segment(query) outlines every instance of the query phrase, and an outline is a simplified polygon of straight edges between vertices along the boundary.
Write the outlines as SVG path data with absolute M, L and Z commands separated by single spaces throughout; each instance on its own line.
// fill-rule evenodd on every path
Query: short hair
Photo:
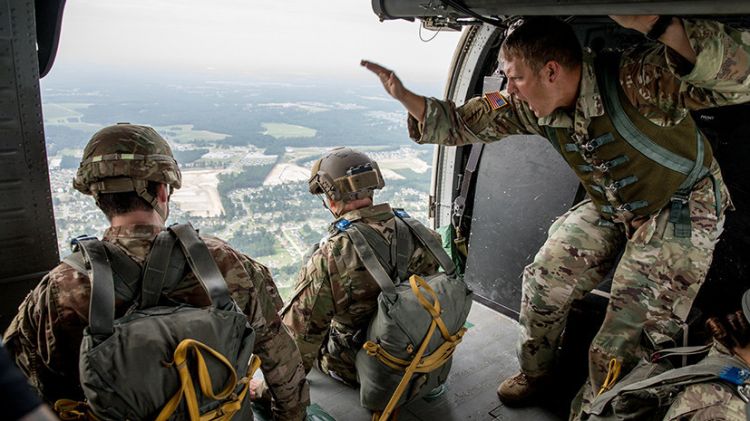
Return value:
M 508 58 L 521 58 L 535 71 L 539 71 L 546 63 L 552 60 L 556 61 L 566 68 L 574 68 L 582 63 L 582 48 L 575 33 L 570 25 L 556 18 L 547 16 L 535 17 L 525 18 L 519 26 L 512 30 L 503 42 L 500 51 L 501 56 Z
M 114 193 L 99 193 L 96 201 L 97 205 L 105 214 L 110 221 L 114 215 L 115 216 L 139 210 L 148 211 L 153 209 L 152 205 L 133 191 L 128 192 Z M 148 181 L 147 186 L 147 192 L 156 198 L 158 187 L 160 183 L 152 181 Z

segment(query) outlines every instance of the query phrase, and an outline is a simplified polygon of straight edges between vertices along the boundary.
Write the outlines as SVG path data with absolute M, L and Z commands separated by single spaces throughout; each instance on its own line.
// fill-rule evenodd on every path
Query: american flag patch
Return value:
M 484 98 L 492 110 L 500 109 L 509 105 L 508 101 L 500 94 L 501 93 L 496 91 L 494 92 L 489 92 L 484 94 Z

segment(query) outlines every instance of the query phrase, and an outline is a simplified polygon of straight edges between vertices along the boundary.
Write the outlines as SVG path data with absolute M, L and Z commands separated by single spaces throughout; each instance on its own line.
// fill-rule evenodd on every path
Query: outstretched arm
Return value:
M 387 92 L 395 99 L 402 103 L 409 113 L 421 123 L 424 119 L 426 106 L 425 101 L 425 97 L 414 93 L 405 88 L 400 80 L 393 71 L 372 62 L 363 59 L 360 64 L 377 75 Z
M 657 39 L 662 43 L 671 48 L 692 64 L 696 64 L 696 53 L 691 45 L 681 19 L 672 16 L 671 20 L 663 34 Z M 610 17 L 621 26 L 627 28 L 636 30 L 646 35 L 652 29 L 659 19 L 659 15 L 611 15 Z
M 666 48 L 641 49 L 641 54 L 631 57 L 624 57 L 621 63 L 621 77 L 631 80 L 623 82 L 623 88 L 627 83 L 634 88 L 629 96 L 634 105 L 644 110 L 649 107 L 656 106 L 667 113 L 667 120 L 680 120 L 684 115 L 684 108 L 696 110 L 719 106 L 750 102 L 750 43 L 747 31 L 735 29 L 716 21 L 672 18 L 659 40 Z M 655 16 L 612 16 L 621 26 L 647 32 L 659 17 Z M 642 92 L 658 93 L 658 95 L 642 95 Z

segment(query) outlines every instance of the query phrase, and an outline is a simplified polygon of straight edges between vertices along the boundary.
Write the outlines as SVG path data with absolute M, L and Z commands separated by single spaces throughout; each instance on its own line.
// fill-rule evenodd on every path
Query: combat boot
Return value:
M 502 402 L 509 405 L 521 405 L 529 403 L 529 400 L 536 395 L 548 385 L 549 381 L 549 376 L 532 377 L 520 372 L 515 375 L 504 380 L 499 386 L 497 390 L 497 394 Z

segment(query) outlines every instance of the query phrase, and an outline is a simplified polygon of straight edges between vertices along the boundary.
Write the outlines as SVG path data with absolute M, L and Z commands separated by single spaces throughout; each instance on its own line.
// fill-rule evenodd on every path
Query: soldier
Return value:
M 363 153 L 347 148 L 334 148 L 314 163 L 309 181 L 310 192 L 316 195 L 325 194 L 324 204 L 336 219 L 329 227 L 329 235 L 316 247 L 298 276 L 294 295 L 282 313 L 283 321 L 291 331 L 301 353 L 306 373 L 315 364 L 324 373 L 351 386 L 359 384 L 354 364 L 355 355 L 366 339 L 366 330 L 377 309 L 377 298 L 381 290 L 356 253 L 349 237 L 337 228 L 339 221 L 362 222 L 374 236 L 381 237 L 391 256 L 399 253 L 408 255 L 407 275 L 415 274 L 426 275 L 436 273 L 439 265 L 426 248 L 413 237 L 411 242 L 413 247 L 396 242 L 398 230 L 409 230 L 405 227 L 397 227 L 396 217 L 388 204 L 373 205 L 373 191 L 385 186 L 378 165 Z M 392 260 L 385 263 L 395 270 Z
M 749 408 L 747 403 L 748 393 L 747 388 L 740 388 L 725 381 L 715 381 L 692 384 L 679 393 L 664 417 L 664 421 L 711 420 L 740 421 L 746 421 Z M 750 290 L 743 295 L 742 310 L 731 313 L 721 318 L 717 317 L 708 318 L 706 324 L 714 339 L 714 345 L 709 355 L 716 354 L 733 355 L 734 365 L 745 370 L 750 369 Z
M 103 241 L 113 243 L 142 267 L 156 236 L 165 229 L 171 192 L 181 186 L 181 173 L 167 143 L 153 128 L 128 124 L 117 124 L 96 132 L 85 148 L 81 164 L 74 181 L 74 187 L 84 194 L 93 195 L 98 206 L 105 214 L 112 226 L 105 231 Z M 84 397 L 79 378 L 79 352 L 84 328 L 88 326 L 89 305 L 91 289 L 89 278 L 66 263 L 61 263 L 45 276 L 37 287 L 24 300 L 4 336 L 8 349 L 19 366 L 46 401 L 52 403 L 61 398 L 83 401 Z M 225 281 L 232 297 L 245 314 L 256 335 L 254 351 L 262 360 L 261 368 L 276 400 L 276 418 L 286 420 L 300 420 L 304 418 L 309 400 L 309 392 L 299 353 L 277 314 L 282 303 L 268 269 L 215 237 L 201 236 Z M 189 271 L 166 298 L 199 306 L 210 305 L 210 299 L 194 275 Z M 117 296 L 116 314 L 119 318 L 133 304 Z
M 596 287 L 610 270 L 615 269 L 606 318 L 589 349 L 589 377 L 572 406 L 572 418 L 577 418 L 582 399 L 585 407 L 604 386 L 610 364 L 626 373 L 644 352 L 640 338 L 647 337 L 658 348 L 680 331 L 710 265 L 714 248 L 723 227 L 725 211 L 731 202 L 709 144 L 697 129 L 689 111 L 750 101 L 750 62 L 748 36 L 721 23 L 664 16 L 617 16 L 612 18 L 624 27 L 636 29 L 657 42 L 631 48 L 618 57 L 583 51 L 571 26 L 551 17 L 528 18 L 505 38 L 498 57 L 508 81 L 507 90 L 472 99 L 458 108 L 454 103 L 417 95 L 406 89 L 392 71 L 365 60 L 361 64 L 378 75 L 388 93 L 408 109 L 410 136 L 418 143 L 453 145 L 496 141 L 513 134 L 536 134 L 549 138 L 579 177 L 591 198 L 575 206 L 552 225 L 546 242 L 524 271 L 520 316 L 519 373 L 501 383 L 497 394 L 506 403 L 527 403 L 547 383 L 571 302 Z M 615 268 L 616 257 L 622 252 L 622 258 Z

